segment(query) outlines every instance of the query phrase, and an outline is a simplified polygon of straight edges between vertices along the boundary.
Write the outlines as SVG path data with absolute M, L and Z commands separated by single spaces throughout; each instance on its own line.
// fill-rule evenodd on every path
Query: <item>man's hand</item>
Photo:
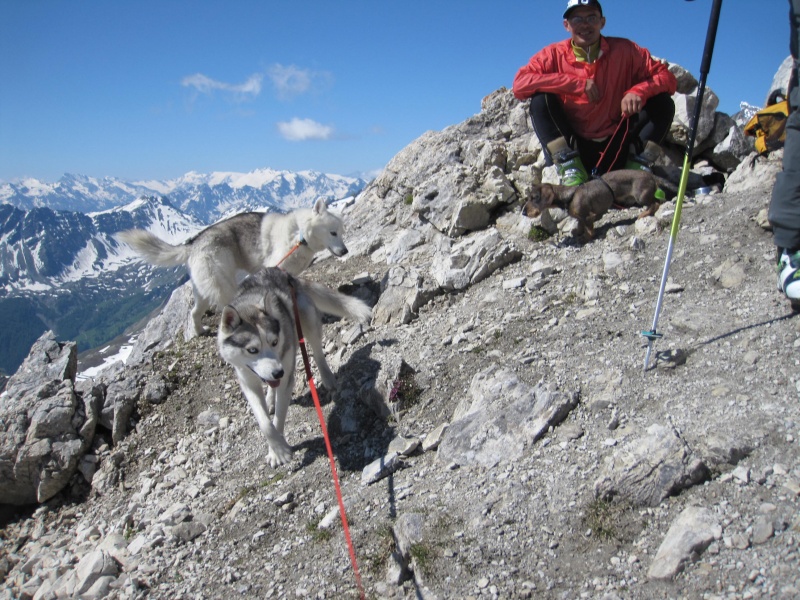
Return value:
M 621 109 L 622 115 L 628 117 L 638 113 L 642 110 L 644 103 L 641 97 L 632 93 L 628 93 L 622 98 L 621 105 Z
M 590 102 L 595 103 L 600 100 L 600 92 L 599 88 L 595 84 L 594 79 L 587 79 L 585 86 L 585 93 L 587 97 Z

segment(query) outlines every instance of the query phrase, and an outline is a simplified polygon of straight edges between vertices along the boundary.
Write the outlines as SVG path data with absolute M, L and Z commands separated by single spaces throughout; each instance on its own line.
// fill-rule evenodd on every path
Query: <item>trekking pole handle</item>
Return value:
M 702 102 L 705 90 L 707 76 L 710 69 L 710 65 L 712 57 L 721 8 L 722 0 L 713 0 L 713 3 L 708 27 L 703 56 L 701 63 L 700 75 L 694 113 L 690 126 L 690 134 L 686 149 L 686 155 L 691 162 L 700 117 L 702 108 Z
M 715 42 L 721 9 L 722 0 L 714 0 L 708 27 L 703 56 L 700 69 L 701 74 L 707 75 L 709 71 Z

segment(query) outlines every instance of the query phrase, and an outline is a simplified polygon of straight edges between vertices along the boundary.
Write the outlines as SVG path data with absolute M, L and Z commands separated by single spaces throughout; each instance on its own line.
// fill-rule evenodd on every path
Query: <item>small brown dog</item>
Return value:
M 654 215 L 659 206 L 656 194 L 658 187 L 657 179 L 653 174 L 645 171 L 624 169 L 603 174 L 600 178 L 591 180 L 579 186 L 568 186 L 548 184 L 535 185 L 531 196 L 523 207 L 523 213 L 529 217 L 538 217 L 544 209 L 554 206 L 563 208 L 581 224 L 579 235 L 583 235 L 587 241 L 594 237 L 594 223 L 598 220 L 613 206 L 628 208 L 639 206 L 645 208 L 637 218 Z

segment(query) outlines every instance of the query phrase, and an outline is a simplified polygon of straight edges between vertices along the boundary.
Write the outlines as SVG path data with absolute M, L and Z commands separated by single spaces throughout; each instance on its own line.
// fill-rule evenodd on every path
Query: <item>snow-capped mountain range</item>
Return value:
M 119 246 L 114 237 L 119 231 L 134 227 L 147 229 L 173 243 L 181 242 L 204 226 L 230 215 L 250 210 L 283 211 L 310 205 L 320 197 L 330 201 L 355 195 L 366 183 L 363 179 L 306 171 L 296 173 L 265 169 L 247 173 L 189 173 L 176 180 L 131 183 L 112 178 L 97 179 L 84 176 L 66 175 L 53 184 L 30 180 L 0 184 L 0 284 L 7 294 L 51 287 L 118 268 L 134 259 L 128 248 Z
M 330 202 L 356 195 L 368 182 L 360 178 L 325 174 L 310 171 L 290 172 L 264 169 L 248 173 L 189 173 L 173 181 L 129 182 L 113 178 L 98 179 L 77 175 L 66 175 L 54 184 L 31 179 L 10 183 L 0 183 L 0 316 L 0 338 L 12 339 L 20 322 L 31 331 L 19 337 L 20 362 L 33 340 L 46 329 L 53 329 L 60 339 L 77 340 L 82 351 L 104 342 L 143 315 L 142 311 L 154 309 L 185 275 L 185 269 L 158 269 L 142 263 L 127 246 L 116 241 L 116 233 L 129 228 L 146 229 L 171 243 L 180 243 L 218 219 L 249 210 L 282 212 L 311 205 L 321 197 Z M 15 368 L 14 360 L 4 360 L 4 347 L 0 343 L 0 371 Z M 120 309 L 135 301 L 136 310 Z
M 126 205 L 143 196 L 165 196 L 174 207 L 206 224 L 244 210 L 275 210 L 284 211 L 303 206 L 309 206 L 320 197 L 330 201 L 354 195 L 367 183 L 363 178 L 308 171 L 291 172 L 268 169 L 260 169 L 248 173 L 216 172 L 205 174 L 190 172 L 174 180 L 129 182 L 110 177 L 96 178 L 80 175 L 66 174 L 55 183 L 47 183 L 31 178 L 13 182 L 0 182 L 0 203 L 9 204 L 24 210 L 44 207 L 86 213 L 98 212 Z

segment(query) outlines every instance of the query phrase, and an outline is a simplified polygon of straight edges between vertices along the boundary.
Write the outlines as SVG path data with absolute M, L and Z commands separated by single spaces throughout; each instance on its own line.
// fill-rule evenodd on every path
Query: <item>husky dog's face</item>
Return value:
M 346 255 L 348 250 L 343 241 L 344 227 L 341 219 L 329 211 L 324 201 L 320 199 L 315 204 L 312 210 L 312 217 L 307 225 L 306 240 L 310 247 L 316 251 L 326 249 L 338 257 Z
M 265 383 L 274 388 L 279 386 L 284 373 L 281 357 L 283 350 L 282 335 L 279 322 L 262 308 L 251 306 L 242 307 L 238 310 L 229 304 L 222 311 L 218 337 L 219 352 L 223 359 L 234 367 L 249 369 Z

